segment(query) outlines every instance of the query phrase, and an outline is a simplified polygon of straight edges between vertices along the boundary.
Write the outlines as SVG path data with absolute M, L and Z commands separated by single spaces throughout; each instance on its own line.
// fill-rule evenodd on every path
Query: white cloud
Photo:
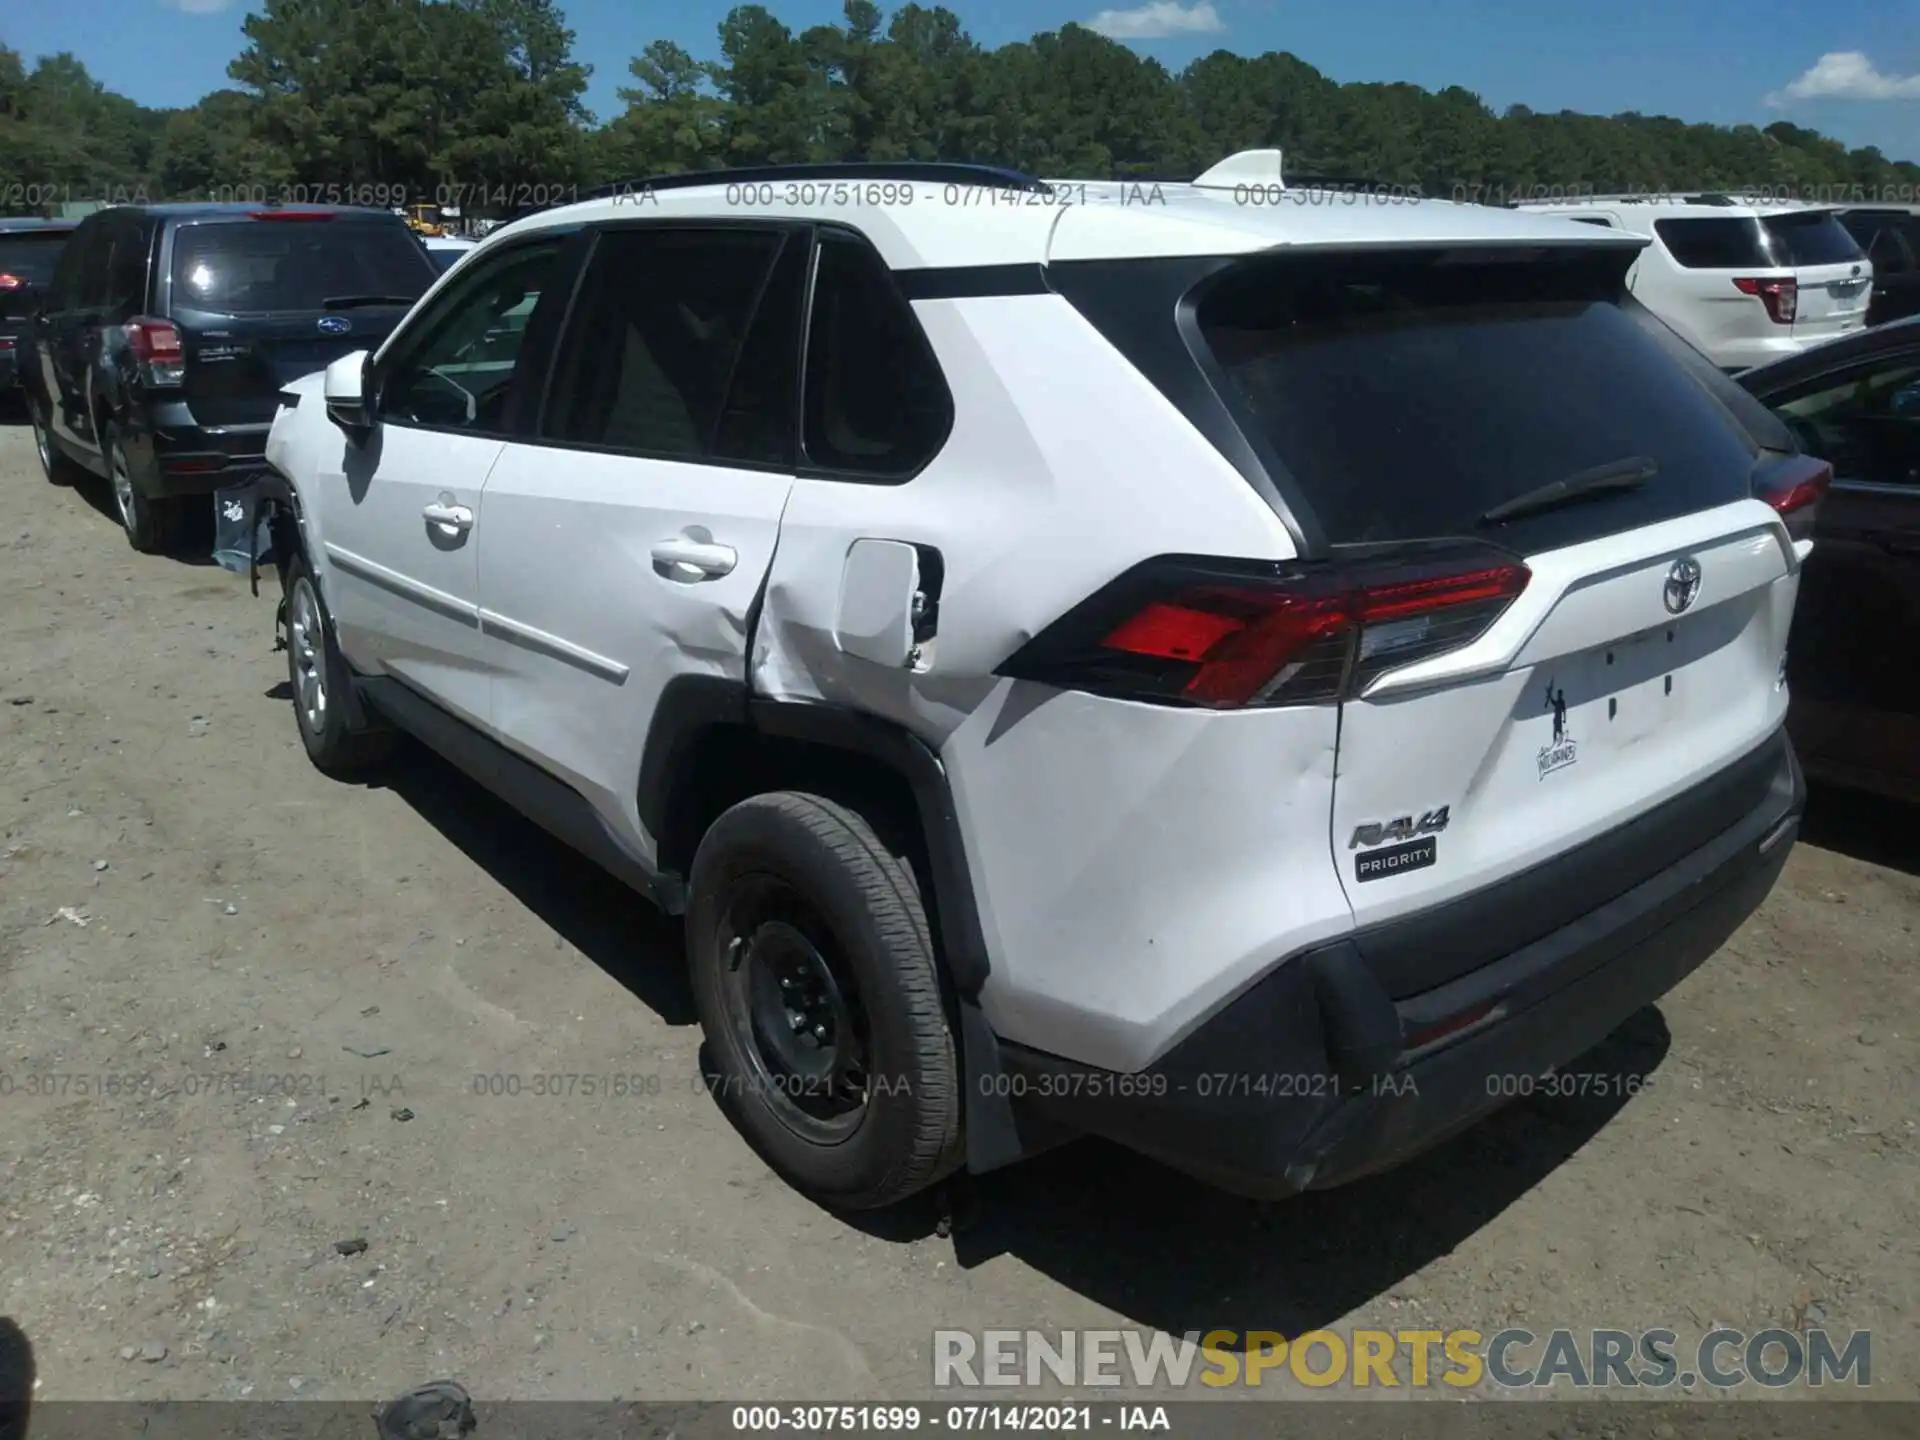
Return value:
M 229 9 L 234 0 L 162 0 L 163 4 L 189 14 L 209 14 L 216 13 Z
M 1185 7 L 1176 0 L 1152 0 L 1135 8 L 1102 10 L 1084 23 L 1087 28 L 1114 40 L 1136 40 L 1161 38 L 1185 34 L 1217 33 L 1226 28 L 1210 0 L 1199 0 Z
M 1813 66 L 1780 91 L 1768 97 L 1768 104 L 1778 107 L 1790 101 L 1831 99 L 1864 100 L 1920 99 L 1920 75 L 1899 76 L 1880 73 L 1862 51 L 1824 53 Z

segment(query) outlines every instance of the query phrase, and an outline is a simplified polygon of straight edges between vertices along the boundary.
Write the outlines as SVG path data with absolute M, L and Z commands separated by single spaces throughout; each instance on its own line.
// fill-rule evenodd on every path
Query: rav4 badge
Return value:
M 1361 851 L 1355 857 L 1355 877 L 1357 882 L 1366 882 L 1432 866 L 1437 862 L 1437 834 L 1448 825 L 1450 806 L 1442 806 L 1416 816 L 1409 814 L 1387 822 L 1367 822 L 1356 827 L 1350 840 L 1349 849 Z

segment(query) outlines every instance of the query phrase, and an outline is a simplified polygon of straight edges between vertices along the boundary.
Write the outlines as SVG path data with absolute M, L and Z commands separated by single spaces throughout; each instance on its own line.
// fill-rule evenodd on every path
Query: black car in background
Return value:
M 1806 770 L 1815 777 L 1920 803 L 1920 614 L 1920 317 L 1864 331 L 1739 375 L 1738 381 L 1781 416 L 1806 451 L 1831 462 L 1835 478 L 1816 515 L 1814 548 L 1804 568 L 1788 651 L 1790 728 Z
M 0 217 L 0 397 L 10 396 L 19 383 L 20 358 L 27 348 L 30 335 L 29 317 L 51 279 L 63 247 L 78 221 Z
M 353 350 L 375 348 L 439 274 L 402 219 L 385 210 L 287 206 L 165 204 L 104 209 L 85 218 L 70 238 L 36 312 L 25 390 L 40 459 L 50 481 L 91 473 L 111 481 L 118 512 L 134 549 L 160 552 L 175 543 L 186 501 L 240 483 L 264 470 L 264 444 L 284 385 Z
M 1867 322 L 1870 327 L 1920 314 L 1920 219 L 1909 210 L 1856 208 L 1838 211 L 1838 219 L 1867 254 L 1874 267 L 1874 282 Z

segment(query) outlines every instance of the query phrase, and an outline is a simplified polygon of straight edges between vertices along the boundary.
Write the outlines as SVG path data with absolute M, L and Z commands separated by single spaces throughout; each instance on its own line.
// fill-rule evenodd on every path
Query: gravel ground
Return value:
M 1875 1391 L 1920 1396 L 1920 1136 L 1920 852 L 1911 811 L 1822 793 L 1777 892 L 1722 953 L 1580 1067 L 1646 1077 L 1637 1094 L 1521 1104 L 1393 1176 L 1297 1201 L 1262 1206 L 1222 1196 L 1106 1145 L 1084 1142 L 965 1188 L 954 1234 L 931 1203 L 857 1223 L 823 1212 L 785 1188 L 737 1137 L 698 1084 L 697 1034 L 673 925 L 429 755 L 410 749 L 380 786 L 334 784 L 304 761 L 271 640 L 274 596 L 205 563 L 133 555 L 95 490 L 48 487 L 17 422 L 0 437 L 0 1139 L 0 1307 L 31 1339 L 44 1399 L 369 1397 L 448 1373 L 490 1398 L 886 1398 L 929 1394 L 936 1327 L 1456 1328 L 1814 1324 L 1873 1331 Z

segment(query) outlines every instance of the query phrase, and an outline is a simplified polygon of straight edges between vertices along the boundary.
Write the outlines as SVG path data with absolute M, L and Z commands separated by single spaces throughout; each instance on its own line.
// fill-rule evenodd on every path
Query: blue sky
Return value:
M 1250 53 L 1289 49 L 1337 81 L 1410 81 L 1433 89 L 1457 82 L 1498 108 L 1514 103 L 1604 113 L 1633 110 L 1725 124 L 1788 118 L 1856 145 L 1876 144 L 1895 158 L 1920 158 L 1920 0 L 1449 0 L 1347 0 L 1335 5 L 1269 0 L 1156 0 L 1139 6 L 1112 0 L 959 0 L 951 5 L 978 42 L 994 46 L 1075 20 L 1093 24 L 1174 68 L 1217 47 Z M 182 105 L 225 83 L 225 62 L 240 49 L 247 0 L 15 0 L 0 23 L 0 39 L 29 56 L 70 49 L 106 84 L 150 105 Z M 588 103 L 603 117 L 615 110 L 628 59 L 653 38 L 672 38 L 703 58 L 716 54 L 716 27 L 732 0 L 685 0 L 661 7 L 628 0 L 562 0 L 583 58 L 595 65 Z M 795 30 L 838 19 L 840 0 L 777 0 L 768 7 Z

